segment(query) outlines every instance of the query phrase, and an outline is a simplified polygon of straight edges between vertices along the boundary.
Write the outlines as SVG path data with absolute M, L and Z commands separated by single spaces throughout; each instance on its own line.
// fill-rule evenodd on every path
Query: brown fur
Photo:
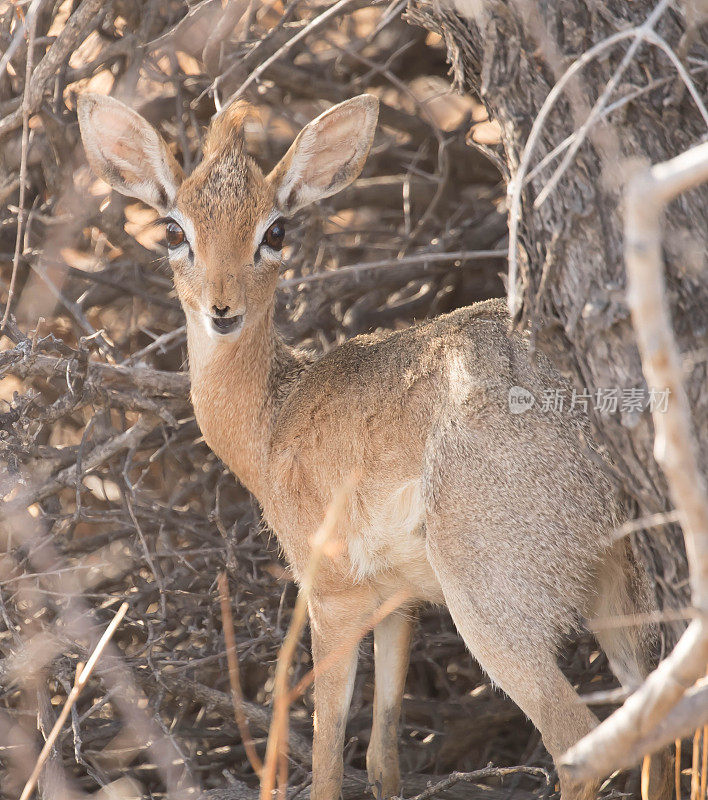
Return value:
M 214 157 L 228 149 L 235 149 L 243 152 L 245 148 L 245 126 L 248 119 L 258 120 L 259 116 L 257 110 L 247 102 L 242 100 L 236 100 L 211 122 L 205 138 L 202 151 L 204 160 Z
M 579 617 L 603 608 L 615 613 L 647 608 L 645 593 L 630 590 L 641 579 L 612 533 L 623 513 L 591 447 L 585 420 L 568 413 L 542 413 L 537 406 L 520 416 L 508 413 L 508 389 L 519 384 L 540 397 L 544 388 L 564 386 L 561 378 L 543 355 L 531 361 L 524 336 L 511 332 L 503 301 L 488 301 L 397 332 L 356 337 L 317 360 L 284 344 L 272 325 L 279 257 L 255 251 L 260 229 L 271 216 L 337 190 L 358 176 L 373 134 L 373 100 L 365 96 L 340 105 L 308 126 L 276 169 L 265 178 L 230 127 L 243 111 L 223 115 L 208 137 L 208 157 L 176 190 L 175 215 L 186 227 L 192 250 L 172 256 L 175 283 L 186 313 L 193 404 L 205 440 L 258 499 L 297 576 L 302 576 L 310 557 L 310 540 L 333 496 L 352 472 L 361 476 L 336 533 L 341 546 L 317 573 L 310 605 L 314 659 L 317 664 L 360 628 L 381 603 L 404 588 L 415 602 L 445 602 L 468 647 L 497 684 L 511 696 L 538 727 L 554 759 L 597 724 L 555 664 L 560 636 L 576 625 Z M 376 689 L 372 735 L 367 758 L 370 779 L 381 782 L 386 796 L 399 792 L 397 728 L 408 657 L 411 625 L 406 615 L 393 615 L 375 630 Z M 312 795 L 315 800 L 336 800 L 341 787 L 343 739 L 357 659 L 353 657 L 320 674 L 316 680 Z M 602 642 L 623 677 L 638 678 L 646 672 L 650 640 L 620 630 Z M 246 319 L 237 338 L 215 338 L 207 323 L 211 305 L 228 306 Z M 561 774 L 563 800 L 594 797 L 595 785 L 571 786 Z M 85 112 L 81 129 L 90 128 L 92 118 Z

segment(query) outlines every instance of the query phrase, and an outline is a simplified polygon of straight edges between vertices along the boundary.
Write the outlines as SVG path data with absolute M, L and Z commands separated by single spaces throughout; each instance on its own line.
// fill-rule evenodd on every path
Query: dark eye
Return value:
M 173 221 L 169 221 L 166 226 L 166 240 L 168 248 L 175 248 L 181 245 L 185 240 L 185 234 L 180 225 Z
M 262 244 L 274 250 L 279 251 L 282 249 L 285 235 L 285 228 L 283 220 L 277 220 L 266 231 L 262 241 Z

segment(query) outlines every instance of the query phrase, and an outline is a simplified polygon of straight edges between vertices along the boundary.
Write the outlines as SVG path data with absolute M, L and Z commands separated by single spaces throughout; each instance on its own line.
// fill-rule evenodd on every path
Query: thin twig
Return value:
M 109 642 L 129 607 L 128 603 L 124 602 L 108 626 L 87 662 L 77 673 L 76 680 L 52 729 L 44 744 L 33 770 L 20 796 L 20 800 L 28 800 L 36 784 L 42 769 L 57 738 L 71 710 L 92 673 L 98 660 Z
M 603 109 L 598 121 L 605 119 L 614 112 L 624 107 L 629 103 L 650 92 L 675 80 L 674 75 L 668 75 L 654 80 L 645 85 L 635 89 Z M 572 132 L 542 158 L 535 167 L 528 172 L 524 180 L 524 186 L 528 185 L 534 179 L 572 144 L 576 136 L 576 132 Z M 688 71 L 688 75 L 704 72 L 708 69 L 708 65 L 700 65 Z
M 476 782 L 488 778 L 497 777 L 501 778 L 511 775 L 524 774 L 542 778 L 546 784 L 550 779 L 546 770 L 541 768 L 525 766 L 505 767 L 494 767 L 490 765 L 484 768 L 470 772 L 454 772 L 447 778 L 429 787 L 410 800 L 428 800 L 460 782 Z M 398 797 L 393 800 L 400 800 Z
M 36 17 L 41 7 L 48 0 L 32 0 L 31 4 L 24 16 L 19 22 L 12 41 L 5 51 L 0 59 L 0 78 L 2 77 L 9 63 L 24 37 L 28 24 L 35 26 Z
M 41 103 L 45 87 L 50 80 L 55 77 L 56 72 L 69 56 L 76 46 L 88 33 L 89 28 L 97 19 L 103 0 L 84 0 L 69 18 L 51 46 L 38 64 L 32 75 L 32 79 L 25 86 L 25 95 L 22 108 L 0 119 L 0 138 L 2 138 L 21 124 L 25 111 L 30 115 L 37 111 Z
M 657 513 L 628 521 L 615 529 L 613 536 L 614 540 L 619 540 L 633 533 L 647 529 L 675 523 L 680 521 L 680 516 L 678 511 L 674 510 L 673 511 Z
M 508 188 L 509 206 L 509 234 L 508 257 L 509 262 L 508 303 L 511 315 L 516 316 L 522 303 L 517 290 L 518 274 L 518 244 L 522 193 L 530 166 L 531 157 L 539 140 L 547 118 L 570 80 L 580 71 L 604 52 L 627 38 L 634 38 L 633 47 L 642 41 L 648 41 L 662 49 L 670 59 L 684 82 L 708 126 L 708 111 L 687 71 L 665 41 L 652 30 L 656 13 L 662 13 L 665 4 L 663 0 L 655 8 L 644 23 L 628 30 L 618 32 L 596 44 L 570 65 L 548 94 L 535 119 L 520 158 L 518 168 Z M 566 152 L 563 163 L 569 162 L 569 153 L 575 153 L 582 143 L 580 135 L 576 132 L 570 150 Z M 599 118 L 594 108 L 584 128 L 588 127 Z M 559 180 L 561 173 L 561 166 L 556 171 Z
M 675 768 L 674 779 L 676 800 L 681 800 L 681 756 L 682 742 L 680 738 L 676 738 L 674 743 L 675 745 Z
M 222 110 L 227 108 L 234 101 L 243 95 L 247 88 L 260 79 L 261 75 L 274 63 L 284 56 L 306 37 L 310 35 L 334 18 L 364 5 L 361 0 L 341 0 L 316 17 L 294 36 L 282 45 L 279 49 L 252 71 L 248 77 L 235 92 L 230 95 L 222 104 Z
M 302 284 L 337 278 L 344 275 L 357 273 L 369 270 L 382 269 L 390 269 L 411 264 L 424 263 L 435 263 L 453 261 L 475 261 L 490 258 L 506 258 L 508 254 L 506 250 L 478 250 L 474 251 L 459 251 L 443 253 L 436 252 L 415 254 L 396 259 L 389 259 L 340 267 L 336 269 L 290 279 L 282 280 L 278 283 L 279 288 L 288 288 Z
M 702 728 L 702 744 L 701 767 L 700 795 L 701 800 L 705 800 L 706 796 L 706 782 L 708 770 L 708 724 Z
M 518 271 L 518 259 L 517 254 L 519 230 L 521 219 L 521 197 L 532 155 L 537 145 L 547 119 L 566 86 L 574 76 L 601 54 L 622 41 L 635 35 L 636 29 L 630 29 L 613 34 L 592 47 L 570 65 L 548 94 L 535 118 L 520 158 L 518 168 L 508 186 L 509 208 L 509 234 L 508 257 L 509 262 L 508 303 L 511 315 L 516 316 L 520 308 L 521 302 L 517 289 Z
M 644 23 L 636 29 L 635 35 L 620 64 L 615 70 L 581 127 L 575 132 L 574 139 L 560 163 L 537 197 L 534 203 L 534 209 L 540 208 L 556 186 L 584 142 L 589 130 L 600 117 L 606 105 L 624 73 L 633 60 L 638 49 L 670 4 L 671 0 L 660 0 Z
M 34 44 L 37 18 L 36 9 L 27 22 L 29 26 L 24 88 L 22 106 L 22 125 L 19 197 L 15 246 L 13 257 L 12 270 L 6 305 L 0 326 L 0 331 L 5 328 L 15 295 L 16 283 L 22 246 L 27 176 L 27 167 L 29 136 L 29 119 L 30 115 L 29 98 L 29 89 L 33 66 Z M 31 6 L 30 12 L 34 10 Z
M 255 749 L 248 722 L 243 710 L 243 695 L 241 684 L 236 641 L 234 635 L 234 631 L 227 577 L 225 572 L 221 572 L 218 577 L 218 584 L 223 627 L 232 697 L 235 717 L 247 757 L 256 775 L 260 777 L 263 769 L 263 764 Z
M 156 350 L 163 350 L 167 344 L 174 344 L 175 340 L 181 340 L 186 335 L 186 325 L 182 325 L 161 335 L 153 340 L 150 344 L 132 354 L 125 360 L 124 365 L 128 366 L 135 363 Z
M 694 732 L 692 750 L 691 775 L 691 792 L 690 796 L 691 800 L 699 800 L 700 784 L 699 763 L 700 765 L 700 728 Z
M 288 671 L 307 617 L 308 602 L 313 589 L 315 579 L 321 560 L 343 514 L 354 483 L 353 477 L 337 492 L 328 507 L 322 524 L 315 533 L 311 542 L 311 550 L 308 564 L 300 584 L 300 588 L 289 628 L 279 654 L 275 675 L 273 709 L 273 722 L 269 733 L 264 766 L 261 777 L 260 800 L 271 800 L 276 781 L 276 769 L 287 757 L 288 721 L 288 711 L 290 703 L 290 692 L 288 688 Z
M 649 793 L 651 762 L 651 755 L 646 755 L 643 760 L 642 764 L 640 780 L 640 791 L 642 800 L 650 800 Z
M 317 677 L 328 670 L 335 664 L 346 659 L 367 633 L 374 628 L 384 619 L 399 608 L 410 599 L 410 594 L 407 590 L 403 589 L 397 592 L 378 608 L 356 634 L 343 641 L 313 668 L 307 672 L 290 692 L 289 703 L 293 702 L 304 693 Z

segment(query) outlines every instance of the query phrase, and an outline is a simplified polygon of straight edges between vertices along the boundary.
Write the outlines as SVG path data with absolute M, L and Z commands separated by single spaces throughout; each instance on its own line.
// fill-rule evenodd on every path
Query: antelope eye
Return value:
M 273 250 L 280 251 L 283 246 L 285 234 L 285 228 L 283 220 L 276 220 L 267 230 L 264 235 L 262 243 Z
M 185 234 L 180 225 L 173 221 L 169 221 L 166 226 L 166 231 L 165 235 L 168 248 L 175 248 L 181 245 L 185 240 Z

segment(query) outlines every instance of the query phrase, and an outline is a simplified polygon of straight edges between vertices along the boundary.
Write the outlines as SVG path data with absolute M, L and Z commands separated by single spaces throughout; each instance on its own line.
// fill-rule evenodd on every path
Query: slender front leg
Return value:
M 369 780 L 373 784 L 380 782 L 384 797 L 398 796 L 400 790 L 400 773 L 398 749 L 398 728 L 406 675 L 408 669 L 413 620 L 408 612 L 394 612 L 381 621 L 374 630 L 375 684 L 372 731 L 366 759 Z
M 341 595 L 313 598 L 309 605 L 315 675 L 314 692 L 313 779 L 311 793 L 312 800 L 339 800 L 343 771 L 342 756 L 346 724 L 355 679 L 358 650 L 358 640 L 364 625 L 375 607 L 373 598 L 352 592 Z

